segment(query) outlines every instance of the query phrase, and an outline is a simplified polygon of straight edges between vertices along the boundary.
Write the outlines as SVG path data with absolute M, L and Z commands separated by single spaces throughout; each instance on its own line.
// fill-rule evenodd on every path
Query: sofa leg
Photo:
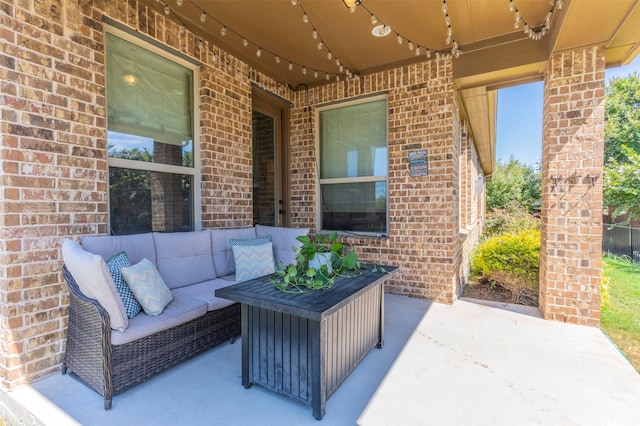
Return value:
M 230 339 L 230 344 L 234 344 L 236 339 L 236 336 L 232 336 Z
M 63 363 L 62 366 L 61 370 L 62 374 L 62 375 L 66 375 L 67 373 L 68 368 L 67 368 L 66 364 Z
M 106 410 L 110 410 L 112 407 L 112 399 L 105 399 L 104 402 L 104 409 Z

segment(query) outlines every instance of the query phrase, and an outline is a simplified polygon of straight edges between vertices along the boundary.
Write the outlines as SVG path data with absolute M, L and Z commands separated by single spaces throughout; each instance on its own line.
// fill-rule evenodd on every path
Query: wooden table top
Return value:
M 381 272 L 379 266 L 377 271 L 373 272 L 373 265 L 365 264 L 360 275 L 352 278 L 338 277 L 330 289 L 311 291 L 304 293 L 288 293 L 277 289 L 269 280 L 276 275 L 271 275 L 235 284 L 215 291 L 216 297 L 224 298 L 252 306 L 260 307 L 301 317 L 315 320 L 319 320 L 331 314 L 365 291 L 368 287 L 379 284 L 392 277 L 397 271 L 397 267 L 383 266 L 385 272 Z

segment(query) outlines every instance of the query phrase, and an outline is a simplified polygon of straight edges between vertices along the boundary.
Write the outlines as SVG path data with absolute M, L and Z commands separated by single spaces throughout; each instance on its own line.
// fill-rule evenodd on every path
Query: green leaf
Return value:
M 357 258 L 355 252 L 356 251 L 351 251 L 344 257 L 342 263 L 344 268 L 350 270 L 355 269 L 357 262 Z

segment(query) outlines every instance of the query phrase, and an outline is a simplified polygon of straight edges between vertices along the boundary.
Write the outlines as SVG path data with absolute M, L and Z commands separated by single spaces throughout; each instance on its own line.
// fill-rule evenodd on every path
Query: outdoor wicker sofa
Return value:
M 240 304 L 215 297 L 215 289 L 236 283 L 236 269 L 230 241 L 260 241 L 266 238 L 271 239 L 275 262 L 290 263 L 293 258 L 292 248 L 299 245 L 296 237 L 307 233 L 308 229 L 278 228 L 257 225 L 251 228 L 210 230 L 179 233 L 151 233 L 122 236 L 94 236 L 82 238 L 82 247 L 70 240 L 64 240 L 62 247 L 64 263 L 62 272 L 70 291 L 68 335 L 62 369 L 63 374 L 70 372 L 72 376 L 103 396 L 105 409 L 110 409 L 114 396 L 148 379 L 225 341 L 231 341 L 240 334 Z M 107 261 L 122 251 L 126 253 L 131 263 L 136 264 L 146 258 L 154 265 L 170 290 L 172 300 L 161 313 L 154 316 L 142 312 L 129 319 L 109 274 Z

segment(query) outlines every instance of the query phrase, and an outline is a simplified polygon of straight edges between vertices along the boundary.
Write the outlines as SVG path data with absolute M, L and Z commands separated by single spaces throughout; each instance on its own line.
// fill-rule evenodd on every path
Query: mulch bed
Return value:
M 483 282 L 469 281 L 465 286 L 461 297 L 466 297 L 483 300 L 487 300 L 508 303 L 514 303 L 510 291 L 498 285 L 492 285 L 487 282 Z

